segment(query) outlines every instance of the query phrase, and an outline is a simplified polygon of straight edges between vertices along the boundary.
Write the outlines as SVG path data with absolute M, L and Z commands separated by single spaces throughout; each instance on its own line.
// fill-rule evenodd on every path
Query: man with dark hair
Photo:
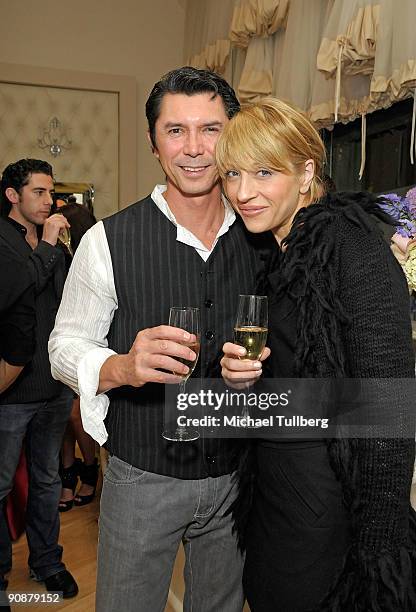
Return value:
M 61 214 L 50 215 L 54 187 L 52 169 L 47 162 L 31 159 L 23 159 L 10 165 L 4 170 L 1 181 L 1 199 L 3 216 L 0 220 L 0 242 L 3 250 L 8 249 L 8 257 L 14 259 L 19 266 L 24 266 L 34 286 L 36 323 L 35 334 L 36 343 L 33 358 L 14 383 L 0 397 L 0 589 L 5 589 L 7 585 L 5 574 L 10 571 L 12 563 L 12 547 L 3 509 L 6 496 L 11 489 L 24 437 L 29 475 L 29 490 L 26 517 L 26 531 L 29 549 L 29 565 L 32 577 L 45 583 L 47 590 L 61 592 L 65 598 L 77 595 L 78 589 L 75 581 L 62 562 L 62 547 L 58 545 L 59 529 L 59 515 L 58 508 L 61 486 L 59 474 L 59 452 L 64 431 L 72 406 L 72 392 L 51 377 L 46 343 L 53 326 L 65 278 L 64 253 L 56 246 L 59 233 L 70 225 Z M 6 265 L 6 258 L 0 258 L 0 266 Z M 10 276 L 9 284 L 15 280 Z
M 156 147 L 155 125 L 160 113 L 162 100 L 166 94 L 175 94 L 179 93 L 191 96 L 199 93 L 211 95 L 211 99 L 215 99 L 218 95 L 222 100 L 223 106 L 228 119 L 238 112 L 240 105 L 233 90 L 224 79 L 220 78 L 217 74 L 204 70 L 199 70 L 192 67 L 184 67 L 179 70 L 174 70 L 166 74 L 153 88 L 146 103 L 146 117 L 148 122 L 149 136 L 153 147 Z
M 150 144 L 166 176 L 167 185 L 157 185 L 150 196 L 92 227 L 83 238 L 74 259 L 49 345 L 52 373 L 79 393 L 85 430 L 110 452 L 101 501 L 97 588 L 97 612 L 164 610 L 175 556 L 182 539 L 186 553 L 184 610 L 235 612 L 242 610 L 242 557 L 237 548 L 229 508 L 236 496 L 236 484 L 232 477 L 235 444 L 228 440 L 199 439 L 195 442 L 170 443 L 162 438 L 164 383 L 179 383 L 179 376 L 168 372 L 186 374 L 189 368 L 177 359 L 193 360 L 196 354 L 186 346 L 190 334 L 165 324 L 171 305 L 199 306 L 201 317 L 201 350 L 196 373 L 207 378 L 219 363 L 222 344 L 232 331 L 239 293 L 254 293 L 256 276 L 267 265 L 271 236 L 248 234 L 221 193 L 215 162 L 215 146 L 222 129 L 239 107 L 234 91 L 220 76 L 208 71 L 187 67 L 170 72 L 155 85 L 146 104 Z
M 52 168 L 48 162 L 42 160 L 32 159 L 22 159 L 17 162 L 9 164 L 2 173 L 0 196 L 1 216 L 7 218 L 12 211 L 12 202 L 9 196 L 6 192 L 7 189 L 11 189 L 20 194 L 22 190 L 30 181 L 32 174 L 40 174 L 51 177 L 53 180 Z

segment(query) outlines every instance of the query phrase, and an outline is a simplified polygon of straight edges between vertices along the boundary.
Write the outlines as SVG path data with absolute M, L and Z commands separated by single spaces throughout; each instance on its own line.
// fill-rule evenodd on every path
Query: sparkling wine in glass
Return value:
M 254 295 L 240 295 L 239 298 L 237 314 L 234 330 L 234 343 L 243 346 L 248 353 L 240 359 L 246 359 L 255 360 L 259 359 L 266 344 L 268 329 L 268 320 L 267 297 Z
M 249 295 L 240 295 L 239 299 L 236 319 L 234 329 L 234 343 L 244 347 L 247 354 L 239 358 L 242 359 L 258 360 L 265 348 L 268 330 L 268 315 L 267 296 Z M 242 420 L 250 417 L 248 405 L 245 403 L 241 416 Z M 239 425 L 242 427 L 253 427 L 249 425 Z
M 169 325 L 183 329 L 196 336 L 195 342 L 184 343 L 196 354 L 196 358 L 192 361 L 178 357 L 174 357 L 174 359 L 183 363 L 189 368 L 189 372 L 184 375 L 174 372 L 175 375 L 179 375 L 182 379 L 179 385 L 179 393 L 185 393 L 186 383 L 194 370 L 199 357 L 200 347 L 200 326 L 199 309 L 192 307 L 171 307 L 169 318 Z M 176 429 L 169 430 L 169 429 L 163 431 L 162 435 L 165 440 L 186 442 L 197 440 L 200 436 L 197 430 L 177 426 Z
M 59 241 L 65 246 L 71 256 L 73 257 L 73 251 L 71 245 L 71 237 L 70 230 L 67 228 L 63 228 L 60 232 L 58 236 Z

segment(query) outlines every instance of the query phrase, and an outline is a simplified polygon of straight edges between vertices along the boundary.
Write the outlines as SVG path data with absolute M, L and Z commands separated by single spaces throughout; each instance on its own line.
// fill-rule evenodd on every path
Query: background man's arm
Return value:
M 53 214 L 44 222 L 42 237 L 37 246 L 30 255 L 28 261 L 28 266 L 31 277 L 35 284 L 35 291 L 37 295 L 42 291 L 49 280 L 55 273 L 56 267 L 60 265 L 64 258 L 63 250 L 56 247 L 59 233 L 64 228 L 69 228 L 69 224 L 65 217 L 61 214 Z
M 0 255 L 0 264 L 1 268 L 0 283 L 3 289 L 0 310 L 0 393 L 4 392 L 17 378 L 25 366 L 32 358 L 35 348 L 35 316 L 34 287 L 31 281 L 24 262 L 17 261 L 14 255 L 6 248 L 2 248 Z
M 99 373 L 102 363 L 115 352 L 108 348 L 107 336 L 115 311 L 118 306 L 116 292 L 112 275 L 112 265 L 103 223 L 98 223 L 85 234 L 75 254 L 65 285 L 61 302 L 49 343 L 49 350 L 52 375 L 72 388 L 75 392 L 80 393 L 81 380 L 84 374 L 85 381 L 89 389 L 95 385 L 94 395 L 97 391 Z

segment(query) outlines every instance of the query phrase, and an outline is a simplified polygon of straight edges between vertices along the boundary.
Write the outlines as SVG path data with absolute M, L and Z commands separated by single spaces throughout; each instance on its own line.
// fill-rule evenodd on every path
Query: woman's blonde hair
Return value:
M 296 174 L 302 170 L 306 160 L 313 159 L 315 166 L 315 174 L 310 185 L 308 203 L 318 200 L 324 193 L 320 177 L 325 156 L 325 147 L 317 131 L 304 113 L 293 106 L 276 98 L 269 97 L 243 106 L 224 128 L 216 147 L 216 156 L 218 168 L 221 178 L 225 179 L 225 173 L 230 170 L 250 170 L 263 167 L 289 174 Z

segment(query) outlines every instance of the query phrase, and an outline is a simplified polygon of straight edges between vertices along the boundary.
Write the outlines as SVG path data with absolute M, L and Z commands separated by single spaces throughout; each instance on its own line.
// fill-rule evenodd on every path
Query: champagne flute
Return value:
M 179 393 L 185 393 L 186 382 L 194 370 L 199 357 L 200 347 L 200 328 L 199 309 L 192 307 L 170 307 L 169 325 L 183 329 L 196 336 L 196 340 L 185 344 L 197 355 L 193 361 L 178 357 L 173 358 L 189 367 L 189 372 L 184 375 L 181 374 L 182 379 L 179 385 Z M 174 430 L 164 430 L 162 434 L 163 438 L 170 441 L 194 441 L 200 437 L 198 430 L 191 430 L 184 427 L 177 426 Z
M 60 231 L 58 235 L 58 239 L 66 248 L 71 256 L 72 258 L 74 254 L 71 245 L 71 234 L 69 228 L 64 227 Z M 57 212 L 65 217 L 61 209 L 57 211 Z
M 71 245 L 71 236 L 70 231 L 69 229 L 65 227 L 60 232 L 58 236 L 59 241 L 65 246 L 71 256 L 72 258 L 74 254 Z
M 239 359 L 246 359 L 255 360 L 259 359 L 266 344 L 268 325 L 267 297 L 254 295 L 240 295 L 238 305 L 237 315 L 234 330 L 234 343 L 242 346 L 247 350 L 246 355 Z
M 266 344 L 268 329 L 268 317 L 267 296 L 249 295 L 240 295 L 239 298 L 236 321 L 234 328 L 234 343 L 244 347 L 246 350 L 246 355 L 238 358 L 242 359 L 258 360 L 260 357 Z M 250 416 L 248 406 L 245 404 L 240 418 L 247 418 Z M 244 427 L 250 427 L 248 424 Z

